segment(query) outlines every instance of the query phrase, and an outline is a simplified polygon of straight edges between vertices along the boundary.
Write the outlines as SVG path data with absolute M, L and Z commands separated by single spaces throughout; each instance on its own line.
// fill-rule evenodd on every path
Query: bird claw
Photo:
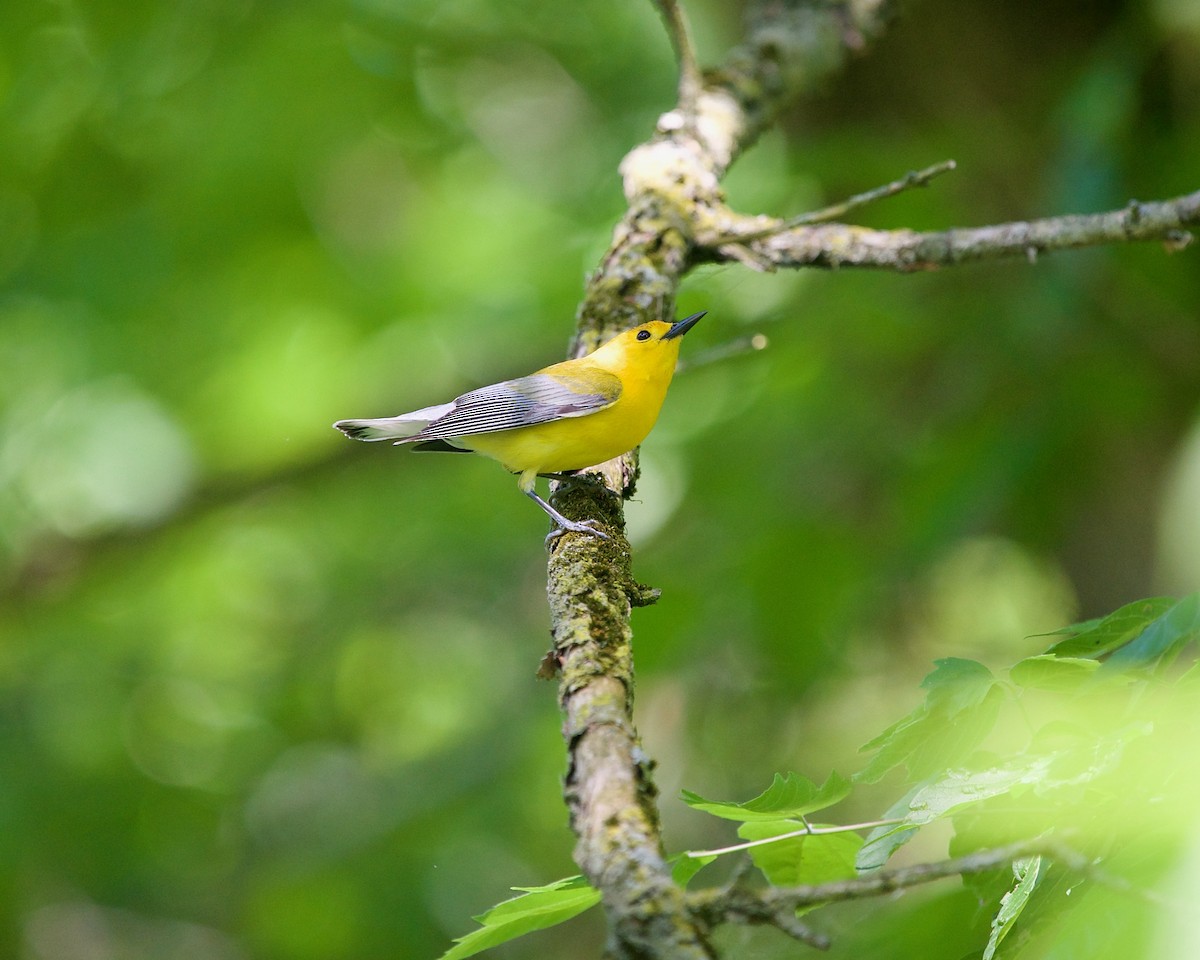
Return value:
M 608 534 L 594 527 L 596 520 L 572 521 L 562 517 L 562 522 L 546 536 L 545 543 L 548 548 L 556 540 L 566 532 L 587 533 L 606 540 L 611 539 Z

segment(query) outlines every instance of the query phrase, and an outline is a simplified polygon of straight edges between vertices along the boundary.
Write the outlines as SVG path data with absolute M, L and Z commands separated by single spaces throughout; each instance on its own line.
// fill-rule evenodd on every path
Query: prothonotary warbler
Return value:
M 681 337 L 704 315 L 702 311 L 677 322 L 649 321 L 616 336 L 587 356 L 550 365 L 530 375 L 473 390 L 448 402 L 388 418 L 339 421 L 333 425 L 351 438 L 368 441 L 391 440 L 398 444 L 412 443 L 417 450 L 477 452 L 494 459 L 519 476 L 518 487 L 550 516 L 559 529 L 605 536 L 586 522 L 568 520 L 537 494 L 534 483 L 539 475 L 559 477 L 619 456 L 639 445 L 654 426 L 676 367 Z

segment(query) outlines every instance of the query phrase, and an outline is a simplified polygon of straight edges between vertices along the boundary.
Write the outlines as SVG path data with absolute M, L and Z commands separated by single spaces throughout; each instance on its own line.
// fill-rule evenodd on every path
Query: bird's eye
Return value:
M 646 330 L 640 330 L 636 335 L 636 339 L 639 341 L 644 341 L 649 339 L 651 335 L 650 331 Z

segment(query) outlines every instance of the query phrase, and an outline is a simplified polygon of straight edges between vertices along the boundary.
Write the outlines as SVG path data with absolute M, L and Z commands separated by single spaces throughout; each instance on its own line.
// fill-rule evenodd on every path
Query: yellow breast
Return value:
M 609 407 L 585 416 L 572 417 L 505 431 L 461 438 L 463 445 L 499 461 L 512 472 L 534 470 L 539 473 L 568 472 L 597 464 L 632 450 L 644 440 L 656 422 L 670 382 L 671 368 L 664 377 L 659 370 L 626 370 L 618 372 L 623 384 L 621 396 Z

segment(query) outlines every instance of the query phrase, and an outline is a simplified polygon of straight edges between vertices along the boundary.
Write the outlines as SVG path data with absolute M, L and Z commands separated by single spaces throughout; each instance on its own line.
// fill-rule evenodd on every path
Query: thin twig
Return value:
M 781 910 L 776 913 L 771 924 L 794 939 L 820 950 L 827 950 L 831 945 L 829 938 L 816 932 L 798 920 L 792 910 Z
M 825 827 L 814 827 L 810 826 L 782 834 L 721 848 L 686 852 L 687 856 L 694 858 L 709 856 L 717 856 L 770 844 L 782 840 L 805 836 L 815 836 L 851 832 L 902 823 L 903 819 L 888 819 L 847 825 L 840 825 Z
M 678 0 L 654 0 L 665 22 L 670 39 L 679 61 L 680 73 L 678 92 L 678 107 L 690 123 L 695 119 L 697 102 L 702 86 L 702 77 L 687 16 Z
M 926 186 L 936 176 L 956 169 L 956 161 L 950 159 L 918 171 L 911 171 L 901 178 L 883 186 L 853 196 L 837 204 L 785 220 L 786 228 L 815 223 L 826 222 L 843 217 L 847 212 L 875 201 L 887 198 L 909 189 Z
M 730 244 L 747 243 L 802 226 L 830 221 L 841 218 L 850 211 L 878 200 L 887 198 L 909 189 L 926 186 L 934 177 L 956 169 L 956 162 L 950 159 L 918 171 L 911 171 L 903 177 L 884 185 L 850 197 L 838 203 L 807 213 L 779 221 L 774 224 L 752 232 L 726 235 L 711 241 L 707 244 L 714 247 Z
M 826 223 L 831 220 L 837 220 L 852 210 L 883 199 L 916 187 L 929 186 L 929 181 L 939 175 L 949 172 L 959 166 L 952 160 L 944 160 L 922 170 L 911 170 L 899 179 L 864 193 L 857 193 L 841 202 L 786 220 L 787 227 L 803 227 L 805 223 Z
M 687 906 L 708 929 L 725 922 L 776 926 L 784 932 L 822 949 L 828 946 L 827 939 L 805 927 L 794 930 L 795 911 L 802 907 L 873 897 L 955 876 L 964 876 L 986 872 L 1029 856 L 1042 856 L 1057 862 L 1070 871 L 1121 892 L 1137 896 L 1153 904 L 1182 911 L 1184 905 L 1138 887 L 1127 880 L 1107 873 L 1093 860 L 1061 841 L 1045 835 L 943 861 L 881 871 L 850 879 L 823 884 L 755 889 L 732 884 L 725 887 L 687 892 Z
M 962 876 L 985 872 L 1027 856 L 1041 854 L 1059 861 L 1069 868 L 1085 872 L 1091 867 L 1085 856 L 1057 842 L 1039 837 L 951 859 L 882 871 L 850 879 L 822 884 L 767 888 L 762 890 L 701 890 L 688 892 L 688 906 L 709 923 L 745 919 L 752 915 L 759 918 L 749 922 L 773 922 L 768 919 L 781 910 L 826 903 L 874 897 L 953 876 Z
M 764 237 L 752 246 L 755 256 L 775 268 L 811 266 L 831 268 L 852 267 L 880 268 L 901 271 L 925 270 L 971 262 L 1019 256 L 1035 262 L 1040 253 L 1113 243 L 1160 240 L 1169 252 L 1181 250 L 1191 242 L 1190 228 L 1200 227 L 1200 191 L 1154 203 L 1134 201 L 1119 209 L 1088 215 L 1071 215 L 944 231 L 876 230 L 842 224 L 822 224 L 799 227 Z M 710 247 L 708 252 L 717 260 L 737 259 L 731 252 L 733 244 L 718 250 Z
M 686 360 L 680 359 L 676 369 L 676 375 L 688 371 L 713 363 L 720 362 L 748 353 L 764 350 L 769 344 L 767 336 L 762 333 L 755 333 L 731 340 L 690 356 Z

